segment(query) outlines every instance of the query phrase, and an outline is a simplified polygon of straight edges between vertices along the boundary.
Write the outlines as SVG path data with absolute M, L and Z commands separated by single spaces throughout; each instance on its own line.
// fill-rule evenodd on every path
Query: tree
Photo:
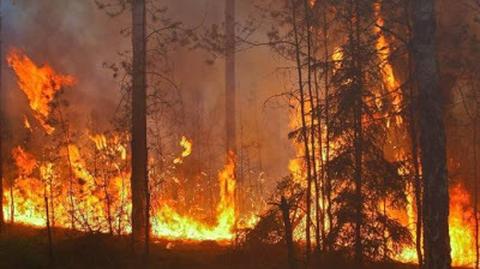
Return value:
M 2 103 L 3 99 L 1 96 L 0 98 L 0 233 L 3 231 L 4 227 L 3 201 L 3 171 L 2 148 L 3 132 L 3 116 L 2 118 L 3 113 L 1 112 L 2 108 L 1 101 Z M 0 95 L 3 94 L 2 86 L 3 82 L 2 74 L 3 74 L 2 70 L 3 56 L 2 43 L 3 45 L 2 30 L 2 0 L 0 0 Z
M 306 105 L 307 103 L 302 68 L 303 64 L 301 58 L 301 49 L 299 28 L 297 23 L 297 3 L 293 0 L 291 2 L 292 24 L 294 39 L 294 45 L 297 75 L 299 94 L 300 98 L 301 128 L 301 138 L 303 142 L 305 151 L 305 159 L 307 174 L 306 203 L 306 235 L 306 254 L 307 264 L 309 263 L 311 251 L 311 198 L 312 176 L 312 165 L 311 163 L 312 159 L 310 153 L 309 137 L 307 131 L 307 118 Z M 300 2 L 300 6 L 302 6 L 303 2 Z
M 424 223 L 424 260 L 426 269 L 444 269 L 451 268 L 450 243 L 448 222 L 449 206 L 448 174 L 446 163 L 446 137 L 443 119 L 444 114 L 443 99 L 440 90 L 437 60 L 435 0 L 419 0 L 413 2 L 413 37 L 412 44 L 415 66 L 415 81 L 419 91 L 418 108 L 421 157 L 424 185 L 423 209 Z
M 235 76 L 235 6 L 235 0 L 226 0 L 225 17 L 225 68 L 226 97 L 225 101 L 226 117 L 226 142 L 227 156 L 231 151 L 236 157 L 236 125 L 235 108 L 236 110 L 235 85 L 236 81 Z
M 328 162 L 327 172 L 333 183 L 334 220 L 330 235 L 330 241 L 338 243 L 334 248 L 345 248 L 353 254 L 356 268 L 362 268 L 365 259 L 372 260 L 381 260 L 391 257 L 392 249 L 410 241 L 410 232 L 387 213 L 387 208 L 400 208 L 406 204 L 405 190 L 405 180 L 399 173 L 400 163 L 388 159 L 384 150 L 388 128 L 384 110 L 379 96 L 384 82 L 381 75 L 382 62 L 374 45 L 375 40 L 372 18 L 374 1 L 346 0 L 348 1 L 336 1 L 335 7 L 338 12 L 338 25 L 345 36 L 345 40 L 339 48 L 332 79 L 331 104 L 330 110 L 332 119 L 327 123 L 331 134 L 331 143 L 337 145 Z
M 288 258 L 289 268 L 291 269 L 295 269 L 296 265 L 294 249 L 293 235 L 292 226 L 290 218 L 290 207 L 289 203 L 286 198 L 282 195 L 281 200 L 279 207 L 282 214 L 283 221 L 285 233 L 285 240 L 287 247 Z
M 146 112 L 146 51 L 145 28 L 146 21 L 144 0 L 134 0 L 132 3 L 132 39 L 133 53 L 132 76 L 132 128 L 131 132 L 132 138 L 131 144 L 132 156 L 132 169 L 131 178 L 132 200 L 132 236 L 134 252 L 138 254 L 147 254 L 148 244 L 149 225 L 148 202 L 147 198 L 148 192 L 147 153 Z

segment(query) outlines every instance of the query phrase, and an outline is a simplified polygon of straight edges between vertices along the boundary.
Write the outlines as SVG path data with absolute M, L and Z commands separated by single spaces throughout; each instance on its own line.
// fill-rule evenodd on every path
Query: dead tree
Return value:
M 418 0 L 413 2 L 413 37 L 412 44 L 415 66 L 415 82 L 418 88 L 419 94 L 417 109 L 419 122 L 420 144 L 424 185 L 423 203 L 424 241 L 424 260 L 426 269 L 447 269 L 451 268 L 450 242 L 448 221 L 449 205 L 448 174 L 446 160 L 446 139 L 445 128 L 443 120 L 444 112 L 443 102 L 439 84 L 439 76 L 437 62 L 436 29 L 435 0 Z

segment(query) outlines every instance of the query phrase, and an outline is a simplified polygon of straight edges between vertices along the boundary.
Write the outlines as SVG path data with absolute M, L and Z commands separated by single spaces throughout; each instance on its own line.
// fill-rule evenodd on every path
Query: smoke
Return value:
M 126 13 L 114 18 L 109 17 L 95 5 L 94 1 L 56 0 L 33 1 L 29 0 L 4 1 L 3 12 L 3 47 L 6 54 L 10 48 L 20 48 L 38 64 L 47 63 L 60 73 L 74 75 L 77 79 L 77 85 L 64 91 L 69 104 L 67 119 L 79 130 L 93 126 L 98 129 L 107 129 L 120 99 L 120 81 L 112 77 L 112 72 L 104 67 L 104 63 L 120 62 L 121 58 L 118 53 L 130 50 L 130 38 L 120 32 L 130 26 L 130 13 Z M 237 58 L 237 92 L 238 142 L 249 155 L 252 162 L 261 163 L 268 179 L 271 183 L 287 173 L 287 162 L 293 153 L 287 140 L 288 126 L 288 108 L 265 105 L 267 98 L 284 90 L 285 77 L 274 69 L 284 61 L 278 58 L 265 46 L 238 52 Z M 201 141 L 194 141 L 194 155 L 197 142 L 214 152 L 202 161 L 213 162 L 215 167 L 221 167 L 224 160 L 224 61 L 221 57 L 212 64 L 206 64 L 207 52 L 179 47 L 169 55 L 173 69 L 173 76 L 184 105 L 185 121 L 178 135 L 185 135 Z M 178 1 L 170 0 L 163 3 L 168 8 L 167 15 L 174 20 L 182 21 L 186 27 L 200 28 L 216 24 L 222 27 L 224 6 L 216 0 L 198 0 Z M 8 67 L 3 57 L 4 92 L 2 97 L 6 123 L 10 134 L 7 149 L 19 143 L 24 139 L 23 116 L 30 113 L 26 98 L 17 87 L 14 74 Z M 238 1 L 237 14 L 239 23 L 245 22 L 255 9 L 252 1 Z M 255 37 L 259 39 L 265 39 L 265 31 L 259 30 Z M 6 148 L 3 153 L 6 157 L 9 153 Z

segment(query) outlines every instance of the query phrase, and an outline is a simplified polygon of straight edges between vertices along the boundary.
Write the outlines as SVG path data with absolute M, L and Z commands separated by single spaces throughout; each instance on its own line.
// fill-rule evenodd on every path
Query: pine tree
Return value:
M 335 64 L 336 68 L 332 77 L 333 89 L 330 97 L 332 104 L 332 119 L 328 124 L 331 131 L 331 138 L 335 148 L 327 167 L 328 175 L 333 181 L 334 221 L 331 234 L 331 242 L 337 242 L 336 248 L 347 248 L 351 250 L 357 269 L 364 265 L 364 259 L 373 260 L 390 258 L 393 247 L 410 241 L 410 235 L 407 229 L 387 214 L 387 208 L 398 208 L 405 204 L 406 200 L 404 193 L 405 181 L 399 174 L 400 164 L 387 159 L 384 150 L 387 127 L 382 106 L 378 106 L 379 98 L 379 90 L 382 84 L 380 66 L 375 47 L 372 43 L 375 39 L 372 28 L 373 1 L 348 0 L 335 2 L 338 13 L 338 23 L 345 35 L 345 41 L 340 49 L 341 57 Z

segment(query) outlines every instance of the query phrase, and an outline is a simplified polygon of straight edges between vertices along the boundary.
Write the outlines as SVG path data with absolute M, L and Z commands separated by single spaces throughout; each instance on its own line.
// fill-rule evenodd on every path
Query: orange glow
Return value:
M 229 154 L 224 169 L 220 171 L 218 176 L 220 191 L 220 200 L 217 206 L 216 224 L 212 225 L 196 220 L 194 217 L 181 215 L 168 205 L 164 205 L 157 214 L 154 215 L 152 221 L 152 230 L 155 235 L 162 238 L 199 241 L 204 240 L 229 241 L 235 238 L 234 228 L 236 224 L 235 197 L 236 182 L 234 175 L 235 166 L 233 154 Z
M 29 175 L 33 173 L 33 171 L 37 166 L 37 162 L 34 156 L 31 154 L 25 151 L 22 147 L 18 146 L 12 150 L 12 155 L 18 168 L 20 169 L 20 173 L 22 174 Z
M 461 184 L 450 188 L 450 205 L 449 226 L 449 230 L 451 247 L 452 263 L 455 266 L 468 267 L 474 267 L 476 255 L 475 250 L 475 226 L 474 215 L 472 211 L 471 199 L 469 194 Z M 417 263 L 417 256 L 415 248 L 413 246 L 404 248 L 395 259 L 407 263 Z M 415 212 L 408 210 L 408 217 L 409 223 L 407 223 L 413 236 L 415 235 L 414 221 L 413 221 Z M 413 201 L 413 197 L 410 197 L 409 202 Z
M 97 135 L 93 135 L 89 136 L 90 140 L 94 142 L 97 149 L 98 150 L 105 150 L 103 149 L 107 148 L 107 139 L 105 135 L 101 134 L 95 134 Z
M 401 106 L 403 101 L 403 97 L 400 89 L 400 85 L 394 74 L 394 70 L 391 63 L 389 58 L 391 54 L 391 49 L 386 37 L 385 36 L 382 29 L 385 23 L 382 17 L 381 12 L 381 3 L 374 3 L 374 9 L 376 20 L 377 27 L 374 28 L 377 36 L 376 44 L 376 48 L 381 62 L 381 71 L 385 87 L 387 91 L 389 97 L 393 106 L 394 119 L 396 124 L 399 125 L 403 123 L 403 118 L 399 115 L 401 111 Z M 376 95 L 375 104 L 380 107 L 382 106 L 382 93 L 377 93 Z M 388 124 L 390 124 L 390 116 L 389 118 Z
M 25 129 L 30 130 L 31 130 L 31 125 L 27 117 L 25 115 L 24 117 L 24 125 Z
M 8 65 L 13 69 L 17 77 L 17 83 L 19 87 L 24 93 L 29 100 L 29 104 L 34 116 L 49 135 L 55 130 L 48 122 L 48 119 L 51 112 L 51 103 L 54 99 L 56 94 L 64 87 L 75 85 L 75 79 L 69 75 L 62 75 L 55 72 L 48 64 L 41 67 L 37 66 L 30 58 L 17 49 L 12 49 L 7 56 Z
M 96 230 L 107 233 L 109 229 L 106 222 L 113 212 L 125 211 L 122 216 L 111 221 L 115 227 L 121 226 L 117 233 L 124 234 L 129 233 L 131 229 L 128 218 L 130 214 L 131 206 L 129 188 L 129 173 L 121 169 L 121 164 L 111 164 L 118 169 L 116 173 L 109 178 L 101 174 L 95 175 L 88 168 L 88 163 L 83 157 L 80 148 L 74 144 L 69 144 L 67 150 L 68 156 L 74 178 L 72 191 L 68 190 L 68 185 L 65 181 L 62 186 L 62 190 L 55 194 L 55 226 L 62 227 L 71 227 L 71 220 L 70 195 L 73 195 L 76 223 L 76 229 L 83 231 Z M 236 184 L 234 173 L 235 169 L 235 156 L 229 154 L 225 166 L 218 174 L 219 198 L 214 222 L 199 220 L 194 215 L 180 213 L 166 202 L 159 207 L 153 210 L 151 218 L 153 236 L 173 240 L 199 241 L 204 240 L 214 240 L 228 244 L 235 236 L 237 221 L 235 198 Z M 45 223 L 44 202 L 45 185 L 49 194 L 53 191 L 53 186 L 57 186 L 53 180 L 58 172 L 54 168 L 53 163 L 38 164 L 33 154 L 27 152 L 20 147 L 13 149 L 12 155 L 21 172 L 22 178 L 17 179 L 14 191 L 15 222 L 44 227 Z M 90 140 L 100 154 L 114 154 L 123 162 L 127 153 L 124 145 L 119 146 L 118 137 L 109 138 L 102 134 L 88 136 Z M 191 152 L 191 142 L 185 138 L 180 143 L 186 147 L 181 156 L 186 158 Z M 250 227 L 256 223 L 257 219 L 252 216 L 242 222 L 242 228 Z M 9 193 L 6 191 L 7 202 L 4 206 L 4 211 L 9 215 L 11 204 Z M 106 205 L 106 194 L 101 188 L 102 184 L 107 184 L 110 204 Z M 40 179 L 35 178 L 34 174 L 37 167 Z
M 178 157 L 172 161 L 176 164 L 180 164 L 183 163 L 183 159 L 187 157 L 191 154 L 192 150 L 192 142 L 189 140 L 184 136 L 183 135 L 179 144 L 182 148 L 183 146 L 183 152 L 182 152 L 180 157 Z

